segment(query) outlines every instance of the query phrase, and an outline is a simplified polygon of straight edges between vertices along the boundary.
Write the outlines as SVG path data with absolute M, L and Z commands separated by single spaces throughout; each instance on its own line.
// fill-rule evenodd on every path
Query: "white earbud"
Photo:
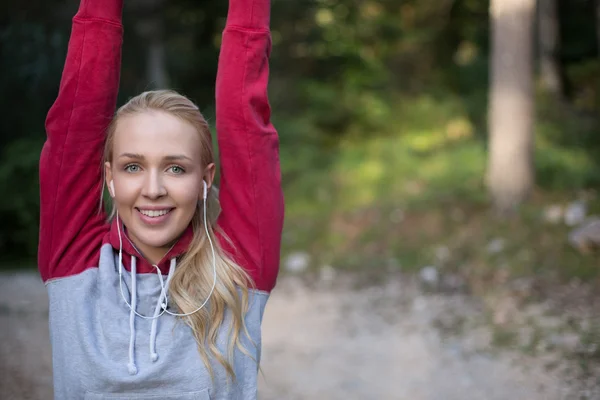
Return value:
M 205 201 L 207 197 L 207 193 L 208 189 L 206 181 L 203 180 L 203 198 Z
M 111 197 L 113 197 L 114 199 L 115 195 L 114 182 L 112 179 L 109 183 L 109 190 Z

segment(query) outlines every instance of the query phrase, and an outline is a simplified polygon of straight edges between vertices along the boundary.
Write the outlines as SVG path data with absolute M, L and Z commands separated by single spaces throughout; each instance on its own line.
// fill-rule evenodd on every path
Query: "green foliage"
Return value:
M 4 148 L 2 154 L 2 162 L 0 166 L 0 192 L 4 194 L 0 198 L 0 216 L 3 228 L 0 232 L 0 252 L 5 255 L 4 260 L 21 260 L 34 258 L 37 250 L 37 240 L 39 215 L 38 162 L 41 149 L 41 142 L 38 138 L 15 140 Z
M 598 275 L 597 263 L 593 257 L 578 254 L 567 242 L 569 228 L 562 224 L 554 225 L 546 223 L 543 216 L 545 207 L 555 204 L 564 205 L 575 198 L 575 191 L 595 186 L 599 167 L 580 139 L 588 140 L 585 125 L 576 114 L 550 117 L 550 109 L 540 108 L 540 114 L 546 116 L 537 125 L 536 164 L 539 186 L 538 195 L 520 211 L 518 218 L 502 221 L 488 211 L 488 202 L 483 181 L 486 159 L 485 144 L 467 114 L 471 107 L 455 95 L 444 99 L 427 96 L 413 98 L 403 97 L 389 105 L 392 116 L 377 134 L 368 137 L 350 134 L 338 141 L 335 151 L 328 153 L 326 166 L 320 169 L 311 166 L 312 159 L 297 157 L 283 162 L 287 212 L 283 255 L 303 249 L 312 252 L 314 265 L 333 265 L 338 268 L 363 271 L 367 265 L 371 274 L 401 267 L 405 270 L 419 269 L 426 265 L 440 265 L 444 269 L 467 276 L 476 283 L 493 283 L 498 273 L 513 276 L 537 275 L 546 279 L 592 278 Z M 435 252 L 440 247 L 447 248 L 450 255 L 441 265 Z M 487 248 L 497 238 L 505 244 L 501 252 L 495 253 Z M 295 179 L 288 179 L 293 168 L 296 172 Z M 303 149 L 306 154 L 318 154 L 318 149 L 313 152 Z

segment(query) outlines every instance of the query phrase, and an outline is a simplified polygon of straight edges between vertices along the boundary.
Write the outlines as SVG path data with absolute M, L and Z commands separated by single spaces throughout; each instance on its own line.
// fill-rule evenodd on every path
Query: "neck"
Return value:
M 128 239 L 141 256 L 152 265 L 158 265 L 163 259 L 167 254 L 172 247 L 173 247 L 174 243 L 165 246 L 157 247 L 149 246 L 144 244 L 140 241 L 133 235 L 126 235 Z

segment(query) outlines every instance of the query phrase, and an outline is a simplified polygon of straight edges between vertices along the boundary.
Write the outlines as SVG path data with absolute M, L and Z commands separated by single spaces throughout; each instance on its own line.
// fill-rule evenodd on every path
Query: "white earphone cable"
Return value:
M 202 309 L 206 305 L 213 293 L 216 286 L 217 275 L 216 274 L 216 258 L 214 248 L 207 226 L 207 215 L 206 208 L 207 210 L 206 202 L 207 204 L 206 188 L 206 184 L 204 181 L 204 194 L 205 192 L 203 203 L 203 216 L 206 235 L 209 241 L 211 248 L 213 260 L 213 284 L 210 292 L 205 301 L 195 310 L 191 312 L 187 313 L 173 313 L 168 311 L 166 307 L 163 309 L 169 314 L 175 316 L 187 316 L 195 313 Z M 168 297 L 166 297 L 166 304 L 168 307 Z
M 159 283 L 161 287 L 161 294 L 159 300 L 160 302 L 164 298 L 165 302 L 161 305 L 162 311 L 158 315 L 150 317 L 142 315 L 135 311 L 127 300 L 124 294 L 122 284 L 123 281 L 122 274 L 123 265 L 122 260 L 122 239 L 118 211 L 116 213 L 119 244 L 119 252 L 118 261 L 119 265 L 118 269 L 119 277 L 119 283 L 121 295 L 124 301 L 131 310 L 139 317 L 152 320 L 158 318 L 164 314 L 165 312 L 174 316 L 188 316 L 197 312 L 203 308 L 208 302 L 213 293 L 216 286 L 217 275 L 216 272 L 216 257 L 213 243 L 210 236 L 207 225 L 207 185 L 205 181 L 203 181 L 204 186 L 203 195 L 203 215 L 205 231 L 211 247 L 213 262 L 213 283 L 209 294 L 204 302 L 194 311 L 187 313 L 174 313 L 167 310 L 168 304 L 168 287 L 172 273 L 170 273 L 165 285 L 163 281 L 162 275 L 158 266 L 154 265 L 157 269 L 157 273 L 159 277 Z M 114 195 L 114 185 L 110 185 Z

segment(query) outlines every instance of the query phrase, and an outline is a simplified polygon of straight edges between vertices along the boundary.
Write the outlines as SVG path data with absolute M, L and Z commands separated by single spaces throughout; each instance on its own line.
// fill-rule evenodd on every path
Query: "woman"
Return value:
M 230 0 L 227 22 L 223 35 L 217 79 L 217 130 L 221 159 L 220 216 L 211 220 L 219 205 L 211 194 L 215 168 L 208 125 L 192 101 L 174 92 L 160 91 L 142 93 L 120 108 L 114 116 L 120 69 L 122 0 L 82 0 L 74 22 L 58 98 L 49 112 L 46 125 L 48 136 L 40 159 L 41 213 L 39 268 L 49 292 L 55 399 L 209 399 L 255 398 L 261 345 L 260 326 L 269 291 L 274 287 L 278 270 L 283 211 L 276 131 L 271 124 L 267 95 L 270 0 Z M 110 219 L 97 208 L 105 184 L 113 200 L 113 214 Z

